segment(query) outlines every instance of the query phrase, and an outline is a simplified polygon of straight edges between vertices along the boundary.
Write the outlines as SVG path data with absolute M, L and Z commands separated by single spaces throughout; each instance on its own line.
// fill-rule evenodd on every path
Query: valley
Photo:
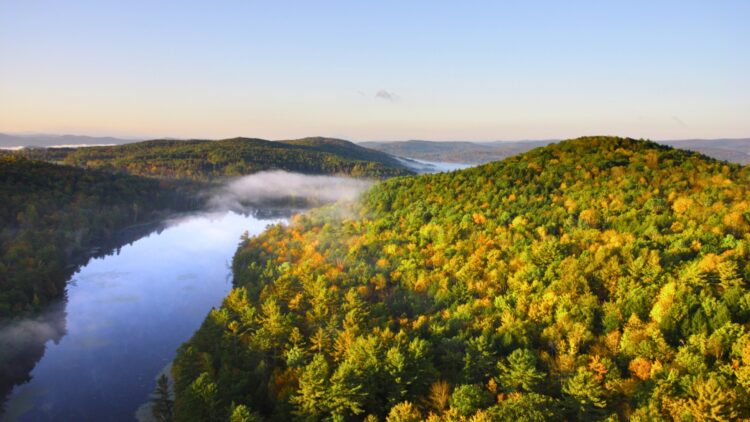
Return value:
M 0 0 L 0 329 L 0 422 L 750 422 L 750 77 L 750 1 L 713 2 L 405 1 L 356 2 Z

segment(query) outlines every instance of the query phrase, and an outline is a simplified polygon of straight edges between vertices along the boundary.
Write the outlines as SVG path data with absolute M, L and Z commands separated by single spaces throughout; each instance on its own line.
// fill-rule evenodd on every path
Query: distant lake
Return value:
M 218 306 L 231 288 L 231 259 L 244 232 L 254 235 L 263 231 L 268 225 L 283 222 L 284 218 L 262 217 L 226 212 L 217 214 L 202 214 L 171 221 L 163 231 L 152 234 L 122 248 L 119 253 L 92 260 L 73 277 L 67 288 L 67 300 L 52 306 L 42 315 L 32 320 L 14 324 L 16 330 L 57 331 L 58 342 L 49 341 L 43 356 L 31 373 L 31 381 L 16 387 L 6 402 L 4 420 L 39 421 L 133 421 L 138 406 L 147 401 L 155 386 L 155 377 L 173 360 L 177 348 L 193 334 L 212 307 Z M 6 336 L 14 327 L 4 327 Z

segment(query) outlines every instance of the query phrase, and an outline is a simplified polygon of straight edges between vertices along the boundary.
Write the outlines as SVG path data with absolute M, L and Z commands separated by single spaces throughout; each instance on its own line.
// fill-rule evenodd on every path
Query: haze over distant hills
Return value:
M 710 157 L 737 163 L 745 165 L 750 164 L 750 138 L 743 138 L 741 139 L 714 139 L 710 140 L 702 139 L 658 141 L 660 143 L 683 149 L 699 152 Z
M 407 141 L 395 141 L 391 142 L 373 141 L 359 143 L 363 146 L 398 156 L 436 162 L 447 162 L 473 164 L 482 164 L 488 162 L 500 160 L 556 141 L 552 140 L 544 141 L 506 141 L 484 142 L 450 141 L 436 141 L 411 140 Z
M 502 159 L 559 141 L 552 139 L 546 140 L 497 141 L 482 142 L 464 141 L 440 141 L 418 140 L 396 141 L 372 141 L 356 142 L 360 146 L 400 157 L 436 162 L 471 164 L 481 164 Z M 0 133 L 0 148 L 39 147 L 82 146 L 104 146 L 128 144 L 142 141 L 144 139 L 132 139 L 103 136 L 94 136 L 63 134 L 14 134 Z M 744 164 L 750 164 L 750 138 L 739 138 L 735 139 L 721 138 L 719 139 L 692 139 L 655 141 L 662 144 L 698 152 L 713 158 Z M 323 138 L 305 138 L 309 139 L 325 139 Z M 330 150 L 331 153 L 342 152 Z M 289 141 L 281 141 L 287 143 L 294 143 Z
M 135 142 L 141 139 L 130 139 L 110 137 L 99 137 L 80 135 L 60 134 L 14 134 L 0 133 L 0 148 L 35 147 L 69 146 L 98 145 L 116 145 Z
M 415 140 L 386 142 L 380 141 L 361 142 L 360 145 L 397 156 L 429 161 L 474 164 L 481 164 L 502 159 L 556 142 L 556 140 L 526 141 L 505 141 L 483 142 L 452 141 L 446 142 Z M 656 142 L 674 147 L 698 152 L 713 158 L 744 164 L 750 164 L 750 137 L 740 139 L 699 139 L 656 141 Z

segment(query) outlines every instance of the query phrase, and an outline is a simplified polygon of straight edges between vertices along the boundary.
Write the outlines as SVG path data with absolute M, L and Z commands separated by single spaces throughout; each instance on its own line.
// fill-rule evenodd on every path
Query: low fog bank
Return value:
M 45 149 L 56 148 L 86 148 L 93 147 L 114 146 L 118 144 L 56 144 L 58 145 L 38 146 L 31 145 L 17 146 L 6 146 L 0 147 L 0 150 L 18 151 L 26 149 L 37 149 L 41 148 Z
M 239 178 L 231 181 L 221 188 L 214 192 L 208 202 L 209 209 L 218 211 L 225 210 L 244 212 L 249 208 L 264 207 L 296 207 L 301 208 L 321 205 L 338 201 L 348 201 L 355 200 L 372 185 L 372 181 L 343 177 L 315 175 L 307 175 L 282 171 L 266 171 Z
M 475 165 L 469 164 L 442 162 L 435 162 L 409 158 L 396 157 L 402 164 L 408 167 L 412 170 L 420 174 L 431 173 L 451 172 L 452 171 L 473 167 Z

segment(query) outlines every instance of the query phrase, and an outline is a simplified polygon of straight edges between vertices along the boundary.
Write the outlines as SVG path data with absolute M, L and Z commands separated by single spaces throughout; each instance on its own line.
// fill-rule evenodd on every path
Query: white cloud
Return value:
M 387 91 L 388 90 L 380 89 L 375 95 L 375 97 L 381 99 L 392 102 L 398 101 L 400 98 L 396 93 Z

